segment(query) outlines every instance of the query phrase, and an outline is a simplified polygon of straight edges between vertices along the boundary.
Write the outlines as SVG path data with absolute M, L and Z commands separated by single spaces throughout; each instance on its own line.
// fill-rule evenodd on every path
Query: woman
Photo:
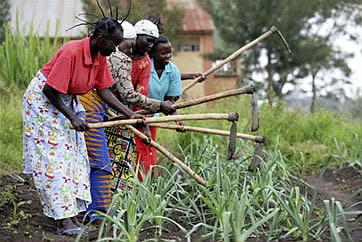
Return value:
M 71 41 L 63 45 L 52 58 L 37 74 L 29 85 L 24 95 L 23 102 L 24 148 L 23 156 L 24 166 L 24 172 L 33 174 L 34 182 L 40 195 L 43 211 L 45 215 L 52 218 L 58 222 L 57 234 L 73 235 L 78 233 L 80 229 L 77 225 L 75 217 L 79 212 L 84 211 L 91 202 L 89 175 L 89 164 L 86 147 L 82 131 L 88 130 L 88 126 L 84 120 L 85 112 L 76 95 L 86 94 L 95 87 L 100 98 L 117 111 L 124 113 L 127 117 L 140 118 L 121 103 L 117 99 L 108 88 L 113 85 L 113 80 L 107 66 L 106 57 L 115 51 L 115 47 L 122 41 L 122 27 L 115 18 L 105 17 L 95 23 L 95 28 L 91 36 L 80 40 Z M 75 129 L 70 129 L 71 124 Z
M 116 51 L 112 53 L 108 59 L 108 65 L 115 82 L 111 89 L 118 99 L 125 104 L 130 104 L 153 111 L 161 111 L 170 106 L 172 113 L 174 110 L 169 102 L 162 102 L 150 99 L 134 91 L 131 79 L 131 62 L 130 55 L 135 46 L 136 36 L 134 26 L 126 21 L 122 21 L 123 34 L 123 38 L 117 47 Z M 112 193 L 111 189 L 112 179 L 111 164 L 108 152 L 107 142 L 105 138 L 105 132 L 103 128 L 92 129 L 85 132 L 85 139 L 91 168 L 90 172 L 91 192 L 92 202 L 87 210 L 96 210 L 106 213 L 112 200 Z M 94 90 L 84 95 L 80 96 L 81 103 L 87 111 L 86 120 L 89 123 L 103 122 L 105 111 L 106 106 L 103 100 L 99 97 Z M 116 133 L 120 127 L 112 127 L 107 129 L 110 146 L 119 145 L 119 142 L 113 145 L 115 137 L 109 138 L 112 136 L 108 133 Z M 93 223 L 97 223 L 97 214 L 90 212 L 86 220 L 91 219 Z M 111 153 L 111 159 L 115 160 L 115 154 Z M 83 221 L 83 213 L 78 218 Z
M 159 36 L 158 30 L 157 26 L 150 21 L 145 19 L 139 21 L 135 24 L 135 28 L 137 36 L 135 49 L 132 55 L 132 71 L 131 75 L 132 83 L 136 92 L 141 94 L 150 98 L 149 93 L 149 85 L 151 70 L 151 61 L 148 52 L 152 49 L 153 45 L 157 40 Z M 134 138 L 136 145 L 137 155 L 136 159 L 140 166 L 141 170 L 146 174 L 150 171 L 151 165 L 154 164 L 149 162 L 155 159 L 155 153 L 152 148 L 152 147 L 144 143 L 142 139 L 135 134 Z M 138 173 L 139 180 L 143 180 L 142 179 L 141 173 Z M 134 110 L 138 110 L 137 106 Z
M 131 56 L 135 61 L 136 64 L 139 58 L 143 58 L 147 59 L 148 55 L 142 47 L 141 39 L 151 37 L 151 38 L 155 35 L 147 35 L 147 29 L 150 33 L 155 28 L 150 25 L 142 25 L 145 30 L 143 36 L 137 37 L 136 28 L 130 23 L 125 20 L 122 24 L 124 31 L 124 37 L 120 44 L 117 47 L 118 51 L 112 53 L 108 60 L 108 65 L 115 83 L 111 89 L 112 91 L 122 103 L 130 105 L 153 112 L 158 112 L 160 111 L 166 114 L 172 113 L 175 111 L 170 102 L 151 99 L 140 93 L 135 91 L 131 78 L 132 62 Z M 133 77 L 136 81 L 134 82 L 140 82 L 141 76 L 134 73 Z M 149 78 L 149 72 L 147 76 L 145 71 L 145 79 Z M 138 68 L 135 63 L 135 70 Z M 146 80 L 147 84 L 148 80 Z
M 155 15 L 151 15 L 147 17 L 147 19 L 156 25 L 158 29 L 159 34 L 162 35 L 165 29 L 165 24 L 162 22 L 160 17 Z M 198 77 L 201 77 L 200 82 L 201 82 L 206 79 L 206 75 L 205 77 L 202 73 L 181 73 L 181 80 L 185 80 L 194 79 Z
M 156 99 L 162 101 L 168 100 L 172 102 L 172 103 L 176 102 L 182 93 L 181 76 L 180 72 L 176 65 L 171 62 L 172 54 L 172 46 L 170 42 L 167 37 L 163 36 L 159 36 L 149 53 L 151 58 L 151 74 L 149 84 L 149 98 Z M 150 167 L 156 165 L 157 154 L 156 153 L 156 149 L 150 147 L 151 150 L 149 155 L 146 157 L 144 156 L 142 160 L 146 171 Z M 151 134 L 152 136 L 152 140 L 156 140 L 156 127 L 150 127 Z M 183 125 L 183 122 L 177 122 L 178 124 Z

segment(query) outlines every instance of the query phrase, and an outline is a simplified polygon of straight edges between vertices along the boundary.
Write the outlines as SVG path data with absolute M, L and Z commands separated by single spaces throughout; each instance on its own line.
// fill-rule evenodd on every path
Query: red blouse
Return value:
M 147 53 L 146 55 L 140 58 L 136 59 L 132 59 L 132 63 L 131 78 L 133 86 L 135 91 L 147 97 L 149 96 L 149 82 L 151 70 L 151 62 L 150 58 Z M 142 109 L 135 106 L 133 109 L 135 111 L 140 110 Z
M 132 59 L 132 68 L 131 75 L 132 83 L 134 87 L 135 91 L 140 93 L 143 95 L 148 97 L 148 86 L 150 77 L 151 69 L 151 61 L 148 55 L 148 54 L 138 59 Z
M 70 41 L 63 45 L 46 65 L 40 70 L 47 78 L 46 84 L 63 94 L 79 94 L 77 95 L 85 94 L 94 88 L 101 89 L 112 86 L 114 82 L 108 68 L 106 58 L 99 53 L 92 59 L 90 49 L 90 36 L 81 40 Z

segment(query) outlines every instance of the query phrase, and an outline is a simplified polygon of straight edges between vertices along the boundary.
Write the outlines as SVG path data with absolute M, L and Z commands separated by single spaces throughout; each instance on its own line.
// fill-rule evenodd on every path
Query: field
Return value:
M 99 227 L 92 227 L 86 240 L 96 241 L 101 238 L 112 241 L 272 241 L 331 241 L 359 241 L 362 235 L 361 172 L 361 144 L 358 139 L 361 135 L 360 120 L 346 121 L 343 116 L 325 111 L 310 115 L 303 114 L 299 111 L 289 111 L 280 103 L 273 107 L 263 106 L 260 110 L 260 129 L 256 133 L 267 138 L 259 168 L 252 172 L 249 168 L 255 146 L 253 142 L 239 139 L 237 143 L 239 157 L 231 161 L 225 160 L 228 139 L 216 136 L 160 130 L 159 141 L 207 181 L 207 187 L 199 185 L 179 168 L 169 163 L 160 155 L 160 176 L 143 182 L 135 181 L 134 189 L 117 195 L 122 203 L 113 205 L 122 209 L 119 213 L 105 215 L 104 224 Z M 3 131 L 1 135 L 2 144 L 9 152 L 1 158 L 2 172 L 0 187 L 1 196 L 0 207 L 2 216 L 0 230 L 1 238 L 11 238 L 15 241 L 71 241 L 75 239 L 54 235 L 55 223 L 42 214 L 40 204 L 31 177 L 21 174 L 21 118 L 20 113 L 21 91 L 15 90 L 13 97 L 3 97 L 2 108 L 6 104 L 11 111 L 1 118 Z M 242 105 L 248 108 L 249 98 L 228 98 L 229 107 L 226 111 L 222 102 L 214 106 L 212 112 L 231 111 Z M 189 125 L 217 128 L 229 130 L 229 122 L 218 121 L 212 122 L 190 121 Z M 250 117 L 247 115 L 238 121 L 238 132 L 250 133 Z M 198 108 L 197 112 L 204 113 L 208 111 L 204 108 Z M 183 113 L 195 113 L 195 109 L 188 109 Z
M 236 157 L 232 160 L 226 160 L 228 138 L 189 132 L 181 133 L 169 130 L 160 130 L 158 141 L 207 181 L 205 186 L 200 185 L 177 166 L 168 162 L 166 158 L 159 155 L 159 176 L 139 181 L 135 179 L 133 189 L 115 194 L 111 212 L 103 215 L 102 225 L 89 227 L 88 235 L 77 239 L 96 241 L 259 241 L 361 241 L 362 235 L 362 139 L 361 97 L 357 97 L 351 106 L 341 106 L 344 113 L 319 109 L 316 113 L 308 114 L 299 110 L 289 110 L 285 103 L 278 101 L 271 107 L 266 104 L 259 106 L 260 128 L 251 134 L 264 136 L 267 140 L 260 155 L 261 162 L 256 170 L 250 170 L 256 144 L 250 140 L 238 139 L 236 143 Z M 21 101 L 26 85 L 39 67 L 55 51 L 57 43 L 46 38 L 41 40 L 35 36 L 24 37 L 20 33 L 14 37 L 7 35 L 0 47 L 0 63 L 2 67 L 0 75 L 0 208 L 1 214 L 0 231 L 1 241 L 75 241 L 73 237 L 55 236 L 55 222 L 44 216 L 31 177 L 22 174 L 22 132 Z M 179 113 L 225 113 L 239 111 L 240 117 L 236 127 L 238 132 L 250 134 L 250 96 L 228 98 L 209 107 L 196 107 L 186 109 Z M 226 130 L 230 130 L 230 123 L 226 121 L 187 121 L 186 125 Z M 36 61 L 28 61 L 39 53 L 43 55 Z
M 21 175 L 25 182 L 20 181 L 18 177 L 14 176 L 3 176 L 0 181 L 1 193 L 5 193 L 14 199 L 5 210 L 2 206 L 1 214 L 0 233 L 1 238 L 5 241 L 16 241 L 20 242 L 25 241 L 74 241 L 74 238 L 69 238 L 55 235 L 56 226 L 54 221 L 44 216 L 41 210 L 40 202 L 36 199 L 37 195 L 29 176 Z M 362 181 L 361 174 L 352 168 L 346 168 L 339 170 L 328 170 L 321 182 L 318 194 L 317 206 L 323 206 L 322 200 L 334 197 L 336 200 L 343 201 L 344 207 L 349 207 L 350 205 L 361 201 L 362 197 L 360 192 L 357 196 L 355 191 L 359 188 Z M 139 241 L 188 241 L 184 238 L 185 234 L 178 229 L 179 228 L 171 223 L 165 223 L 162 235 L 155 239 L 154 231 L 148 230 L 140 233 Z M 361 216 L 348 216 L 347 222 L 353 241 L 361 241 L 362 233 L 362 221 Z M 95 229 L 84 241 L 96 241 L 97 233 Z M 317 176 L 308 176 L 304 179 L 311 184 L 316 184 Z M 200 241 L 202 232 L 196 232 L 192 237 L 192 241 Z M 174 219 L 180 223 L 183 227 L 187 227 L 187 221 L 179 218 L 174 215 Z M 329 231 L 328 228 L 320 240 L 322 241 L 329 241 Z M 362 209 L 361 204 L 348 209 L 353 211 Z M 249 239 L 246 241 L 266 241 L 265 238 Z M 297 239 L 281 239 L 278 241 L 300 241 Z M 202 241 L 219 241 L 216 239 L 206 239 Z

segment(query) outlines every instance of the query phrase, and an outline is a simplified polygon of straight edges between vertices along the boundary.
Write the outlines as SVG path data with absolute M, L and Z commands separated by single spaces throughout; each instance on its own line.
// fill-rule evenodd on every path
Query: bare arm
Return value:
M 52 105 L 56 107 L 60 112 L 70 120 L 74 128 L 78 131 L 84 131 L 89 129 L 88 125 L 85 122 L 85 121 L 77 117 L 75 113 L 68 107 L 66 106 L 60 97 L 60 93 L 58 91 L 46 84 L 44 85 L 43 91 L 44 95 L 48 98 Z
M 103 88 L 105 89 L 98 89 L 97 92 L 98 95 L 112 108 L 125 115 L 129 118 L 130 118 L 134 115 L 133 111 L 132 111 L 118 100 L 114 95 L 108 88 Z
M 201 81 L 205 80 L 207 78 L 201 73 L 181 73 L 181 80 L 196 79 L 194 78 L 201 77 Z
M 124 54 L 119 52 L 117 53 L 113 53 L 108 60 L 108 65 L 111 72 L 113 78 L 116 84 L 112 87 L 112 91 L 119 97 L 121 102 L 126 104 L 130 104 L 149 111 L 155 112 L 160 110 L 160 100 L 151 99 L 144 95 L 134 90 L 134 88 L 131 79 L 131 69 L 132 65 L 131 63 L 131 59 Z

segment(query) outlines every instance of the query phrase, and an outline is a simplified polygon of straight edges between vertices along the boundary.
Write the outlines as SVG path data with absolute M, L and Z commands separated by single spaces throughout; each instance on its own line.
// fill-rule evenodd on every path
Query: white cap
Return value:
M 138 21 L 135 25 L 136 34 L 142 34 L 151 36 L 157 38 L 159 37 L 159 34 L 157 26 L 150 21 L 145 19 L 143 20 Z
M 136 38 L 136 32 L 135 28 L 131 23 L 127 21 L 123 21 L 121 25 L 122 25 L 123 31 L 123 38 L 127 39 L 131 39 Z M 119 22 L 121 22 L 120 20 Z

